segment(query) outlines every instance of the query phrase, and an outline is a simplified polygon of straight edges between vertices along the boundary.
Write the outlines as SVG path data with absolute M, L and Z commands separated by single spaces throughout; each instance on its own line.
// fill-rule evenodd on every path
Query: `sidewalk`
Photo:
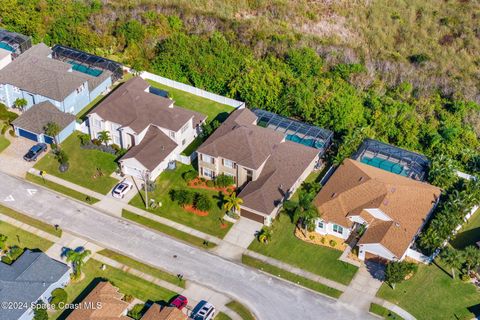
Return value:
M 389 310 L 394 312 L 406 320 L 416 320 L 416 318 L 405 310 L 398 306 L 392 303 L 382 299 L 375 297 L 372 302 L 382 306 Z

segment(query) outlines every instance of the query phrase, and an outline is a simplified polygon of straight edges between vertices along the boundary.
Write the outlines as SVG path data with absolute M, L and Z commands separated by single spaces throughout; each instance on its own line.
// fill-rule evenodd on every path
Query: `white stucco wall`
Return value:
M 362 260 L 366 259 L 365 258 L 365 253 L 368 252 L 370 253 L 381 257 L 392 261 L 396 259 L 395 255 L 387 249 L 382 245 L 378 243 L 373 243 L 371 244 L 363 244 L 359 245 L 359 258 Z
M 317 219 L 316 224 L 315 232 L 316 232 L 323 235 L 332 235 L 345 240 L 348 238 L 351 232 L 349 228 L 342 226 L 341 226 L 343 229 L 343 233 L 339 233 L 334 231 L 333 229 L 335 224 L 333 223 L 324 222 L 322 219 Z M 320 222 L 323 222 L 323 228 L 320 228 L 319 225 Z

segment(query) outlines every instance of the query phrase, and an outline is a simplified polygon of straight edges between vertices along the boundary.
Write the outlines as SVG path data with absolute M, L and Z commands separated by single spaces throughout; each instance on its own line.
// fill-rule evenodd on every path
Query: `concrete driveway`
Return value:
M 30 148 L 37 143 L 37 142 L 20 137 L 12 137 L 7 134 L 5 136 L 11 143 L 4 151 L 0 153 L 0 170 L 9 174 L 21 177 L 25 177 L 27 171 L 34 166 L 36 162 L 28 162 L 23 160 L 23 156 L 27 153 Z M 38 157 L 37 161 L 39 161 L 48 151 L 43 153 Z
M 38 192 L 31 194 L 27 190 L 32 188 L 32 184 L 0 172 L 0 202 L 28 215 L 51 224 L 57 224 L 66 231 L 102 246 L 130 256 L 135 259 L 166 270 L 174 274 L 181 273 L 188 279 L 221 292 L 243 303 L 254 312 L 258 319 L 267 320 L 290 319 L 316 320 L 321 319 L 374 319 L 368 313 L 353 305 L 347 305 L 263 273 L 257 270 L 224 259 L 209 252 L 186 244 L 128 221 L 104 213 L 92 207 L 76 201 L 68 199 L 46 189 L 36 186 Z

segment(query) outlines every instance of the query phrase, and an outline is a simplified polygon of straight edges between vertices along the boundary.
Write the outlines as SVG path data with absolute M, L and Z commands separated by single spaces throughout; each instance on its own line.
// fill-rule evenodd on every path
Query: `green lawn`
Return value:
M 108 249 L 105 249 L 97 253 L 109 258 L 117 261 L 132 268 L 155 277 L 159 279 L 164 280 L 180 287 L 185 288 L 185 280 L 179 280 L 178 277 L 165 271 L 159 269 L 135 260 L 127 256 L 122 255 Z
M 188 226 L 217 237 L 223 238 L 230 228 L 232 224 L 228 222 L 224 222 L 226 225 L 225 229 L 221 227 L 222 223 L 220 219 L 224 216 L 224 211 L 221 207 L 219 196 L 219 192 L 215 191 L 189 188 L 191 190 L 200 193 L 205 194 L 211 198 L 212 202 L 212 208 L 209 212 L 209 216 L 198 216 L 192 213 L 186 211 L 176 203 L 171 200 L 169 193 L 171 189 L 184 189 L 188 188 L 185 181 L 182 177 L 183 172 L 193 170 L 193 166 L 189 165 L 185 165 L 177 162 L 177 169 L 172 171 L 165 171 L 157 178 L 155 191 L 149 193 L 149 199 L 153 199 L 162 203 L 161 207 L 154 209 L 149 209 L 150 212 Z M 131 200 L 130 204 L 139 208 L 145 209 L 143 198 L 144 192 L 139 193 Z
M 32 218 L 29 216 L 25 215 L 7 207 L 0 205 L 0 213 L 1 213 L 14 219 L 27 224 L 31 226 L 58 237 L 61 237 L 62 233 L 62 229 L 56 229 L 53 225 L 45 223 L 39 220 Z
M 402 320 L 404 319 L 397 314 L 396 313 L 389 310 L 380 305 L 373 303 L 372 303 L 369 310 L 370 312 L 380 316 L 381 317 L 385 319 L 398 320 Z
M 116 156 L 97 150 L 88 150 L 80 148 L 80 141 L 78 137 L 78 131 L 64 141 L 61 145 L 62 149 L 66 152 L 69 158 L 69 162 L 70 166 L 68 172 L 62 173 L 58 170 L 59 165 L 52 153 L 45 155 L 35 166 L 37 169 L 46 171 L 49 174 L 51 174 L 102 194 L 107 194 L 112 187 L 117 183 L 117 180 L 109 176 L 118 168 L 115 160 Z M 100 169 L 104 176 L 94 178 L 97 172 L 97 168 Z
M 84 299 L 88 294 L 100 280 L 109 280 L 114 286 L 118 287 L 123 294 L 131 295 L 143 301 L 151 301 L 158 302 L 162 301 L 167 302 L 177 294 L 164 288 L 158 286 L 150 282 L 109 266 L 103 272 L 101 268 L 102 263 L 90 258 L 83 269 L 85 276 L 83 280 L 77 283 L 71 283 L 66 288 L 68 295 L 68 301 L 77 303 Z M 65 314 L 61 315 L 61 312 L 58 312 L 53 315 L 52 319 L 64 318 Z
M 207 99 L 167 86 L 161 84 L 151 80 L 145 80 L 152 86 L 168 92 L 170 98 L 171 98 L 175 101 L 175 105 L 181 107 L 195 111 L 203 114 L 208 116 L 207 121 L 212 121 L 215 119 L 222 122 L 228 117 L 228 114 L 234 110 L 234 108 L 211 100 Z
M 15 245 L 22 248 L 35 249 L 40 249 L 41 251 L 45 251 L 49 249 L 53 244 L 53 243 L 43 238 L 37 236 L 24 230 L 12 225 L 2 221 L 0 221 L 0 234 L 4 234 L 8 237 L 7 242 L 7 246 L 13 246 Z
M 465 283 L 458 279 L 454 280 L 437 266 L 433 264 L 428 266 L 420 264 L 417 272 L 411 279 L 396 285 L 395 291 L 391 287 L 384 283 L 376 295 L 398 305 L 408 311 L 419 320 L 426 319 L 470 319 L 474 316 L 467 308 L 471 307 L 478 304 L 480 300 L 480 296 L 478 291 L 473 284 Z
M 476 245 L 476 242 L 480 241 L 480 208 L 473 215 L 470 219 L 462 228 L 457 234 L 455 238 L 451 242 L 452 246 L 458 249 L 462 249 L 469 245 Z
M 3 135 L 0 134 L 0 152 L 1 152 L 5 149 L 10 145 L 10 141 Z
M 305 242 L 295 237 L 294 232 L 295 225 L 291 223 L 289 216 L 281 214 L 273 225 L 273 232 L 272 239 L 268 244 L 264 244 L 257 241 L 252 242 L 249 249 L 303 269 L 346 285 L 351 281 L 357 270 L 355 266 L 338 260 L 342 253 L 341 251 Z
M 85 195 L 82 193 L 51 181 L 45 180 L 41 177 L 27 172 L 26 180 L 30 181 L 61 193 L 73 198 L 84 202 L 88 204 L 93 204 L 101 200 Z
M 194 236 L 190 234 L 176 229 L 155 221 L 125 210 L 123 210 L 122 215 L 123 218 L 128 219 L 143 225 L 160 232 L 184 241 L 194 245 L 198 247 L 210 248 L 214 248 L 216 245 L 213 243 L 209 242 L 208 245 L 205 245 L 205 240 L 201 238 Z
M 214 319 L 217 320 L 232 320 L 229 316 L 224 313 L 221 312 L 220 311 Z
M 244 255 L 242 257 L 242 263 L 255 268 L 271 274 L 310 289 L 326 295 L 330 296 L 334 298 L 339 298 L 342 292 L 336 289 L 327 286 L 312 280 L 308 279 L 274 266 L 263 262 L 257 259 Z
M 250 310 L 243 305 L 237 301 L 231 301 L 225 306 L 232 310 L 236 312 L 243 320 L 255 320 L 255 318 L 250 311 Z

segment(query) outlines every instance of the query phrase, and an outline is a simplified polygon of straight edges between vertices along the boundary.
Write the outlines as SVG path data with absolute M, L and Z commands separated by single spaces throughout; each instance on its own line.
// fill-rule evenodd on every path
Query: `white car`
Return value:
M 120 183 L 116 185 L 112 192 L 112 196 L 116 198 L 124 198 L 124 197 L 128 192 L 130 190 L 133 188 L 133 183 L 127 180 L 125 180 Z
M 194 312 L 196 308 L 197 310 L 192 317 L 193 320 L 210 320 L 214 318 L 215 316 L 215 312 L 216 310 L 214 306 L 208 302 L 204 301 L 202 301 L 194 308 Z

